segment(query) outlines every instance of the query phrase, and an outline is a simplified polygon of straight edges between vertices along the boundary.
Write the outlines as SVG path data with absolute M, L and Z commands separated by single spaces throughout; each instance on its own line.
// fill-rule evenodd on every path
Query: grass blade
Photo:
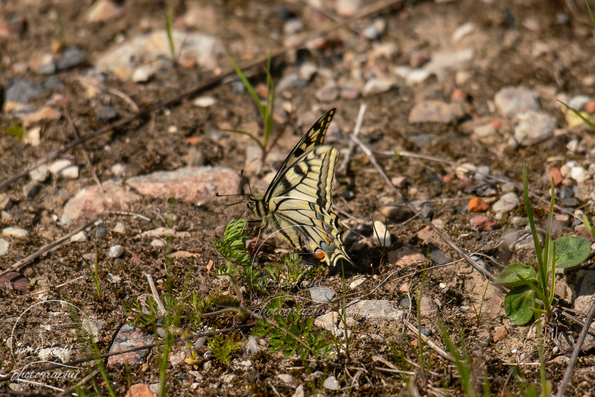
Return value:
M 266 121 L 266 110 L 264 106 L 260 103 L 260 99 L 249 81 L 226 49 L 225 48 L 225 53 L 232 64 L 238 76 L 252 97 L 262 116 Z

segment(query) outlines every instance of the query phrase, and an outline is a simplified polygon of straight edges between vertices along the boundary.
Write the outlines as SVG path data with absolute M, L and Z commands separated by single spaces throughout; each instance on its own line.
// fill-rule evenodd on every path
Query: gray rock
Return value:
M 121 256 L 124 252 L 124 247 L 120 245 L 118 245 L 110 247 L 109 252 L 109 256 L 113 258 L 117 258 Z
M 534 111 L 529 111 L 517 115 L 519 122 L 515 128 L 515 133 L 514 137 L 521 146 L 528 146 L 539 142 L 552 136 L 554 131 L 557 127 L 557 121 L 555 117 L 542 113 Z
M 310 62 L 306 62 L 300 66 L 299 73 L 300 77 L 307 81 L 311 80 L 311 79 L 318 70 L 318 68 L 314 63 Z
M 375 20 L 369 25 L 363 29 L 362 34 L 364 37 L 370 40 L 376 40 L 380 38 L 384 32 L 386 27 L 386 22 L 381 18 Z
M 449 104 L 440 101 L 432 100 L 421 102 L 415 105 L 410 112 L 408 117 L 408 121 L 410 124 L 431 122 L 444 123 L 450 123 L 465 115 L 461 104 L 457 103 Z
M 340 390 L 340 385 L 337 379 L 333 376 L 326 378 L 323 384 L 324 388 L 330 390 Z
M 565 186 L 561 188 L 560 191 L 559 195 L 560 199 L 564 199 L 571 198 L 574 196 L 574 192 L 573 192 L 572 188 L 568 187 L 569 186 Z
M 399 305 L 402 309 L 407 310 L 411 307 L 411 302 L 410 298 L 405 298 L 400 301 Z
M 334 293 L 330 288 L 324 287 L 314 287 L 309 289 L 311 296 L 312 300 L 319 303 L 327 303 L 327 302 L 331 301 L 335 294 Z
M 152 343 L 154 339 L 153 335 L 145 332 L 134 326 L 129 324 L 125 324 L 119 330 L 109 350 L 110 353 L 128 349 Z M 149 353 L 151 349 L 145 349 L 125 354 L 112 355 L 108 359 L 108 365 L 120 364 L 135 365 L 143 363 L 145 358 Z
M 72 221 L 70 217 L 66 214 L 64 213 L 61 218 L 60 221 L 61 224 L 66 227 L 71 227 L 72 225 Z
M 576 272 L 576 276 L 574 278 L 574 282 L 570 283 L 569 286 L 572 292 L 572 296 L 574 298 L 574 308 L 586 314 L 588 314 L 591 305 L 595 297 L 595 270 L 589 270 L 581 269 Z
M 452 258 L 445 253 L 441 250 L 437 248 L 433 248 L 430 253 L 430 256 L 433 261 L 440 265 L 446 264 L 447 263 L 452 262 Z
M 112 107 L 110 106 L 105 106 L 99 105 L 95 110 L 95 115 L 98 120 L 103 121 L 109 121 L 118 118 L 119 116 L 118 112 Z
M 30 172 L 29 174 L 32 180 L 36 182 L 45 182 L 49 176 L 49 170 L 47 165 L 43 165 L 39 167 Z
M 83 64 L 85 61 L 85 57 L 84 53 L 80 50 L 76 48 L 72 48 L 64 51 L 62 55 L 62 59 L 60 61 L 58 65 L 58 70 L 63 70 L 67 69 Z
M 107 229 L 106 228 L 102 226 L 98 226 L 95 232 L 95 236 L 96 238 L 100 238 L 104 237 L 107 233 Z
M 390 301 L 386 300 L 363 300 L 353 303 L 349 303 L 346 309 L 347 317 L 358 318 L 362 318 L 379 321 L 386 320 L 401 322 L 403 318 L 403 311 L 396 309 Z
M 285 90 L 292 89 L 296 89 L 305 87 L 308 83 L 308 80 L 302 78 L 296 73 L 292 73 L 285 76 L 280 79 L 276 86 L 276 92 L 281 92 Z
M 298 18 L 290 18 L 285 22 L 283 26 L 283 30 L 286 35 L 292 35 L 297 33 L 302 30 L 303 30 L 304 26 L 303 22 Z
M 423 317 L 427 318 L 431 318 L 437 316 L 439 312 L 439 308 L 437 304 L 428 296 L 423 296 L 420 303 L 420 315 Z
M 362 92 L 362 96 L 366 97 L 369 96 L 389 91 L 391 89 L 395 86 L 397 82 L 391 79 L 379 79 L 373 78 L 368 80 L 363 88 Z
M 331 102 L 337 99 L 339 94 L 339 90 L 335 81 L 334 80 L 330 80 L 316 91 L 315 96 L 319 101 L 324 102 Z
M 37 73 L 44 75 L 50 75 L 56 72 L 57 68 L 57 65 L 55 60 L 52 54 L 46 54 L 41 60 L 40 58 L 40 63 L 38 67 L 37 68 Z
M 30 199 L 35 197 L 40 191 L 42 187 L 41 185 L 34 181 L 32 181 L 28 183 L 23 187 L 23 191 L 25 198 Z
M 5 99 L 7 102 L 11 102 L 28 103 L 32 99 L 39 96 L 47 94 L 47 90 L 42 86 L 34 82 L 29 81 L 24 79 L 18 78 L 13 81 L 6 91 L 5 95 Z
M 62 89 L 64 85 L 63 84 L 60 78 L 56 76 L 51 76 L 53 77 L 49 77 L 44 83 L 44 86 L 49 89 L 57 90 Z
M 421 148 L 432 142 L 433 138 L 434 138 L 434 134 L 430 133 L 421 133 L 423 134 L 412 135 L 408 136 L 407 139 L 408 141 L 413 142 L 417 147 Z
M 435 52 L 432 56 L 431 62 L 430 60 L 423 68 L 431 74 L 435 74 L 440 81 L 445 79 L 448 71 L 461 69 L 474 58 L 474 48 L 465 48 L 465 49 L 454 51 Z
M 513 192 L 504 195 L 495 203 L 494 203 L 492 208 L 494 212 L 508 212 L 520 205 L 520 201 L 517 195 Z
M 531 90 L 523 86 L 516 87 L 503 87 L 495 96 L 494 102 L 498 111 L 502 116 L 511 117 L 530 111 L 535 111 L 541 108 L 539 101 L 539 94 L 536 90 Z

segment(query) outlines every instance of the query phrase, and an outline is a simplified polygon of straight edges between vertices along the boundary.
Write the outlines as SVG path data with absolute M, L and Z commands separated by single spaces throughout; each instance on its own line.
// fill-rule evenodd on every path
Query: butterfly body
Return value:
M 339 150 L 331 146 L 323 144 L 326 131 L 334 113 L 333 109 L 320 118 L 301 139 L 283 163 L 264 196 L 250 195 L 247 198 L 248 207 L 261 219 L 262 225 L 275 231 L 275 236 L 287 242 L 297 249 L 301 248 L 302 242 L 321 260 L 330 266 L 335 266 L 340 259 L 353 263 L 347 254 L 341 241 L 342 228 L 339 222 L 339 218 L 332 208 L 332 184 Z

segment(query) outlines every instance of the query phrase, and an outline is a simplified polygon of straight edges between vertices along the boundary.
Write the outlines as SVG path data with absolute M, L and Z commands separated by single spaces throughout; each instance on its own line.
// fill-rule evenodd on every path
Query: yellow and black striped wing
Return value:
M 296 145 L 287 157 L 279 169 L 275 177 L 269 186 L 264 196 L 264 201 L 267 202 L 273 197 L 275 197 L 274 191 L 278 184 L 280 178 L 293 163 L 304 154 L 316 147 L 322 145 L 324 142 L 325 136 L 336 110 L 333 108 L 320 117 Z
M 328 265 L 334 267 L 341 259 L 353 264 L 345 250 L 341 240 L 341 229 L 339 224 L 338 217 L 332 215 L 323 208 L 316 204 L 302 199 L 283 197 L 276 197 L 270 204 L 276 208 L 268 214 L 267 221 L 275 230 L 275 234 L 288 242 L 296 249 L 301 249 L 300 236 L 311 252 Z
M 314 203 L 323 208 L 326 212 L 330 212 L 332 207 L 332 185 L 338 154 L 338 150 L 332 146 L 324 145 L 315 148 L 305 153 L 283 172 L 279 172 L 276 177 L 277 182 L 269 187 L 270 197 L 264 200 L 269 206 L 268 211 L 274 211 L 275 205 L 273 200 L 280 197 L 298 199 Z

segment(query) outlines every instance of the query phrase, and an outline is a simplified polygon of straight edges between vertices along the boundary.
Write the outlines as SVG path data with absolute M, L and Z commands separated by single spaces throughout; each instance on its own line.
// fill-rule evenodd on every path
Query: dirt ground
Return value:
M 458 177 L 455 163 L 489 167 L 490 175 L 521 185 L 523 160 L 527 165 L 530 191 L 547 200 L 550 195 L 544 174 L 573 160 L 587 169 L 592 161 L 593 132 L 583 126 L 571 127 L 556 98 L 594 95 L 593 26 L 582 3 L 574 14 L 565 1 L 464 0 L 448 2 L 412 1 L 399 2 L 327 34 L 316 49 L 287 52 L 272 61 L 275 83 L 303 67 L 303 57 L 319 69 L 310 81 L 277 94 L 286 116 L 276 120 L 274 134 L 282 133 L 261 174 L 248 175 L 251 189 L 263 193 L 273 172 L 312 123 L 328 109 L 338 109 L 327 142 L 341 150 L 339 165 L 344 159 L 361 105 L 368 106 L 359 137 L 371 149 L 389 177 L 404 177 L 401 191 L 465 252 L 478 254 L 496 275 L 506 265 L 518 261 L 535 264 L 533 249 L 509 250 L 503 237 L 526 226 L 513 224 L 513 218 L 527 216 L 523 204 L 497 218 L 491 206 L 504 194 L 502 182 L 488 182 L 491 193 L 470 174 Z M 151 275 L 160 294 L 166 294 L 169 274 L 175 297 L 184 301 L 194 291 L 202 298 L 219 294 L 235 296 L 229 281 L 214 275 L 226 263 L 213 244 L 230 220 L 248 216 L 241 198 L 210 199 L 199 206 L 179 200 L 175 203 L 174 231 L 187 234 L 173 239 L 174 256 L 168 275 L 165 248 L 141 234 L 167 225 L 168 201 L 144 194 L 132 214 L 114 213 L 76 219 L 66 228 L 61 221 L 67 201 L 95 183 L 83 146 L 100 181 L 185 168 L 199 155 L 206 166 L 224 166 L 239 173 L 245 166 L 249 137 L 221 131 L 227 129 L 262 131 L 262 124 L 251 98 L 234 76 L 197 95 L 216 98 L 214 106 L 198 107 L 191 98 L 116 128 L 58 156 L 79 166 L 80 176 L 70 179 L 50 176 L 32 198 L 23 193 L 31 177 L 23 177 L 1 190 L 14 203 L 2 212 L 0 228 L 16 227 L 29 231 L 27 237 L 1 236 L 11 245 L 0 258 L 0 269 L 5 269 L 92 220 L 101 219 L 102 233 L 95 225 L 85 231 L 85 241 L 63 243 L 17 269 L 27 283 L 0 285 L 0 394 L 38 392 L 53 396 L 94 372 L 92 365 L 81 367 L 75 380 L 45 380 L 58 390 L 10 380 L 12 374 L 25 368 L 34 359 L 16 355 L 12 337 L 18 332 L 21 346 L 41 346 L 36 330 L 48 321 L 60 325 L 47 336 L 61 346 L 72 346 L 71 360 L 89 356 L 93 348 L 78 340 L 67 305 L 97 325 L 96 345 L 98 353 L 107 353 L 130 314 L 124 304 L 151 291 L 145 274 Z M 162 28 L 170 5 L 174 8 L 174 27 L 216 36 L 236 60 L 248 62 L 284 45 L 288 12 L 303 23 L 302 33 L 333 25 L 338 1 L 167 1 L 122 0 L 110 20 L 90 23 L 85 19 L 93 1 L 52 0 L 0 1 L 0 83 L 5 94 L 15 79 L 22 78 L 48 87 L 47 80 L 58 76 L 61 84 L 27 103 L 37 109 L 48 103 L 62 113 L 58 119 L 33 122 L 25 131 L 41 126 L 41 138 L 37 146 L 6 132 L 0 135 L 0 184 L 77 137 L 65 114 L 69 114 L 81 137 L 110 124 L 97 115 L 98 106 L 111 106 L 122 120 L 134 113 L 127 101 L 105 89 L 93 96 L 80 81 L 105 51 L 138 34 Z M 441 321 L 459 349 L 463 344 L 469 355 L 478 393 L 487 376 L 491 395 L 523 395 L 516 372 L 519 368 L 529 384 L 540 385 L 538 344 L 534 325 L 516 326 L 506 317 L 503 305 L 504 292 L 491 285 L 448 244 L 411 213 L 390 221 L 382 209 L 402 202 L 362 151 L 356 148 L 347 171 L 336 175 L 333 198 L 343 225 L 357 233 L 345 240 L 346 250 L 359 267 L 346 272 L 347 300 L 389 300 L 412 325 L 418 326 L 417 299 L 420 289 L 432 302 L 418 320 L 432 342 L 445 349 L 439 326 Z M 355 318 L 350 354 L 340 351 L 334 359 L 288 357 L 268 351 L 267 338 L 258 343 L 260 352 L 233 351 L 229 365 L 211 356 L 196 344 L 201 359 L 194 363 L 182 360 L 166 365 L 167 395 L 305 395 L 343 395 L 465 395 L 456 367 L 424 342 L 420 359 L 418 335 L 392 317 L 371 319 Z M 123 93 L 142 109 L 169 100 L 229 68 L 226 56 L 219 52 L 215 71 L 190 63 L 162 69 L 145 82 L 125 81 L 108 72 L 102 85 Z M 509 144 L 517 121 L 497 113 L 493 97 L 504 87 L 521 85 L 538 91 L 542 112 L 554 117 L 559 127 L 546 139 L 527 145 Z M 266 293 L 250 294 L 248 306 L 260 310 L 273 296 L 291 294 L 286 307 L 298 304 L 319 316 L 341 305 L 343 283 L 340 271 L 322 268 L 308 273 L 298 285 L 328 287 L 336 293 L 332 306 L 313 302 L 308 288 L 269 288 Z M 545 327 L 546 374 L 556 392 L 582 326 L 567 316 L 557 315 Z M 476 52 L 471 62 L 413 85 L 394 74 L 395 66 L 416 63 L 414 58 L 444 50 L 458 50 L 472 46 Z M 154 348 L 136 364 L 105 366 L 115 395 L 125 395 L 133 384 L 158 384 L 162 354 Z M 320 100 L 320 89 L 331 79 L 342 88 L 347 80 L 367 81 L 373 76 L 396 81 L 390 90 L 354 98 L 336 94 L 332 101 Z M 415 103 L 431 100 L 460 104 L 464 115 L 448 122 L 411 123 L 408 118 Z M 595 395 L 593 337 L 583 349 L 565 395 Z M 45 53 L 62 54 L 63 48 L 76 48 L 86 55 L 83 64 L 48 75 L 37 74 L 30 62 Z M 183 319 L 179 329 L 201 332 L 236 326 L 239 320 L 228 314 L 206 317 L 197 325 Z M 282 259 L 289 249 L 279 241 L 270 240 L 255 262 L 257 268 Z M 102 297 L 98 300 L 93 280 L 78 251 L 88 259 L 98 252 Z M 386 222 L 393 241 L 389 247 L 379 247 L 372 235 L 374 221 Z M 479 139 L 472 128 L 498 120 L 498 132 L 491 140 Z M 560 305 L 581 322 L 586 318 L 562 287 Z M 110 395 L 102 375 L 94 374 L 96 389 L 87 378 L 88 394 Z M 480 213 L 494 220 L 493 230 L 479 231 L 469 221 Z M 194 6 L 205 10 L 199 27 L 184 25 L 184 18 Z M 490 206 L 486 213 L 468 212 L 468 200 L 480 196 Z M 370 40 L 360 32 L 379 19 L 386 25 L 380 35 Z M 471 20 L 475 30 L 454 43 L 451 36 L 460 25 Z M 591 212 L 594 205 L 587 194 L 567 209 Z M 245 327 L 224 335 L 244 345 L 252 331 Z M 6 108 L 0 119 L 0 131 L 11 131 L 16 120 Z M 548 212 L 545 202 L 533 200 L 537 222 L 542 226 Z M 266 77 L 262 66 L 250 70 L 251 82 L 261 88 Z M 555 230 L 554 237 L 577 234 L 571 221 Z M 560 285 L 570 291 L 575 273 L 560 274 Z M 183 341 L 174 343 L 173 352 L 187 358 L 189 349 Z M 379 45 L 393 42 L 396 50 L 383 57 Z M 156 341 L 151 327 L 143 329 L 146 344 Z M 116 244 L 126 249 L 117 259 L 108 254 Z M 341 386 L 335 391 L 324 382 L 334 375 Z M 400 151 L 430 156 L 423 158 L 395 154 Z M 586 150 L 568 150 L 574 140 Z M 419 134 L 428 134 L 427 144 L 419 145 Z M 366 281 L 359 287 L 348 286 L 364 276 Z M 568 178 L 564 182 L 572 189 L 579 184 Z M 125 174 L 113 171 L 123 163 Z M 320 2 L 327 15 L 314 8 Z M 55 355 L 45 361 L 61 362 Z

